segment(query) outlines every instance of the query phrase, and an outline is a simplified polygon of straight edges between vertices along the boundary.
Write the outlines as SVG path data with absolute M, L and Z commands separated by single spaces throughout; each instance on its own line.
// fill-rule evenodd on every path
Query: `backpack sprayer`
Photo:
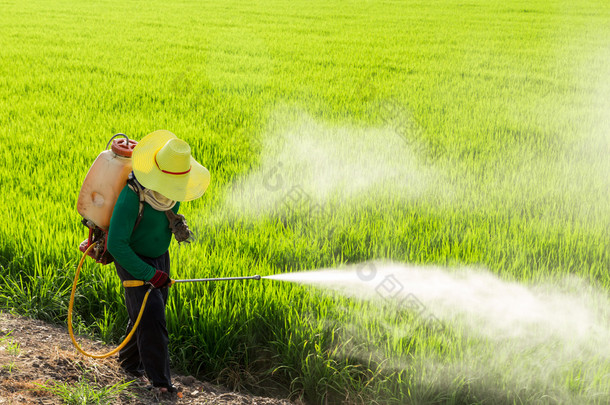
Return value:
M 75 347 L 81 354 L 94 358 L 105 358 L 117 353 L 129 342 L 138 326 L 145 308 L 148 297 L 154 287 L 148 282 L 140 280 L 127 280 L 122 283 L 125 288 L 145 286 L 149 287 L 133 327 L 122 343 L 110 352 L 102 354 L 93 354 L 85 352 L 78 344 L 74 336 L 72 324 L 72 314 L 76 287 L 81 269 L 86 257 L 90 256 L 98 263 L 104 265 L 112 263 L 114 259 L 107 249 L 108 231 L 113 210 L 120 193 L 127 183 L 132 169 L 131 156 L 137 142 L 128 138 L 125 134 L 119 133 L 110 138 L 105 149 L 97 158 L 87 173 L 79 194 L 77 204 L 77 210 L 83 218 L 82 222 L 89 230 L 88 238 L 80 244 L 79 249 L 83 254 L 76 271 L 71 293 L 68 311 L 68 328 L 71 339 Z M 182 215 L 173 214 L 168 214 L 169 225 L 178 241 L 187 241 L 191 234 Z M 170 286 L 176 283 L 260 279 L 260 275 L 253 276 L 171 280 Z M 140 199 L 140 217 L 142 212 L 143 199 Z M 141 189 L 137 188 L 133 190 L 139 193 Z M 121 136 L 125 139 L 114 139 Z

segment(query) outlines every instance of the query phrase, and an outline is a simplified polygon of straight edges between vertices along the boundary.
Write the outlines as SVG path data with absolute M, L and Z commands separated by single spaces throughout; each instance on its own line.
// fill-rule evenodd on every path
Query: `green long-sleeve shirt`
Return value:
M 154 276 L 156 269 L 142 260 L 137 254 L 149 257 L 157 257 L 165 253 L 169 247 L 172 235 L 166 215 L 163 211 L 157 211 L 144 201 L 143 216 L 138 226 L 134 231 L 134 227 L 139 211 L 139 199 L 137 194 L 126 185 L 119 196 L 114 208 L 110 223 L 107 244 L 108 250 L 115 260 L 135 278 L 148 281 Z M 177 213 L 180 204 L 178 201 L 171 211 Z

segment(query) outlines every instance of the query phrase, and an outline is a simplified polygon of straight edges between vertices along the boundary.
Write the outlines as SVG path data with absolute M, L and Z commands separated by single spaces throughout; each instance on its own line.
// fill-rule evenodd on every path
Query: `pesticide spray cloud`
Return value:
M 531 212 L 534 216 L 554 222 L 558 219 L 610 224 L 606 207 L 610 203 L 609 180 L 610 167 L 607 117 L 597 115 L 590 131 L 583 129 L 587 134 L 565 145 L 559 141 L 552 153 L 526 145 L 517 145 L 503 152 L 503 159 L 477 162 L 481 170 L 472 170 L 472 162 L 440 158 L 431 160 L 424 155 L 431 152 L 422 144 L 425 132 L 415 121 L 407 108 L 399 103 L 388 102 L 379 114 L 382 118 L 381 125 L 365 127 L 331 125 L 315 119 L 302 110 L 286 107 L 277 107 L 270 116 L 267 130 L 260 144 L 261 155 L 258 168 L 235 180 L 226 192 L 223 203 L 211 217 L 213 221 L 223 221 L 227 215 L 237 215 L 249 219 L 290 211 L 312 212 L 329 205 L 342 205 L 356 211 L 366 200 L 411 202 L 420 201 L 431 207 L 439 206 L 459 212 L 497 213 L 499 209 L 505 212 Z
M 426 161 L 415 141 L 422 133 L 408 113 L 398 112 L 399 129 L 385 124 L 363 128 L 325 124 L 296 109 L 279 108 L 272 114 L 268 130 L 263 139 L 258 169 L 236 180 L 212 221 L 225 219 L 227 212 L 251 219 L 293 209 L 295 204 L 322 206 L 337 199 L 352 204 L 347 211 L 357 209 L 361 195 L 375 195 L 382 204 L 385 199 L 404 202 L 423 200 L 426 205 L 460 213 L 475 211 L 483 215 L 503 210 L 510 216 L 532 215 L 536 220 L 582 226 L 610 224 L 607 207 L 610 202 L 610 162 L 607 158 L 610 152 L 607 90 L 593 96 L 594 111 L 585 121 L 578 116 L 563 115 L 556 129 L 566 137 L 555 142 L 551 134 L 543 134 L 553 151 L 537 146 L 538 138 L 525 133 L 529 143 L 509 145 L 500 159 L 476 162 L 479 170 L 471 170 L 472 161 L 446 160 Z M 548 280 L 549 284 L 529 286 L 503 281 L 483 269 L 450 269 L 410 266 L 392 263 L 366 263 L 354 268 L 333 269 L 268 276 L 272 279 L 315 285 L 361 299 L 391 303 L 416 314 L 435 330 L 441 330 L 445 346 L 454 347 L 453 355 L 420 352 L 408 360 L 368 345 L 369 351 L 361 353 L 364 360 L 374 354 L 396 369 L 411 368 L 415 362 L 422 384 L 449 383 L 466 379 L 502 393 L 509 389 L 537 391 L 540 396 L 524 396 L 543 402 L 583 402 L 596 397 L 602 402 L 609 399 L 610 352 L 609 300 L 607 295 L 577 279 Z M 367 339 L 360 331 L 366 330 L 368 314 L 356 314 L 348 334 L 356 346 Z M 387 335 L 399 339 L 412 333 L 412 325 L 386 322 Z M 555 114 L 555 100 L 540 115 Z M 598 88 L 608 90 L 607 75 Z M 562 125 L 575 127 L 567 136 Z M 446 336 L 461 336 L 454 342 Z M 517 115 L 513 124 L 521 128 Z M 587 391 L 587 398 L 577 397 Z
M 353 297 L 371 300 L 392 300 L 405 303 L 406 307 L 416 309 L 425 306 L 439 319 L 449 322 L 459 318 L 461 322 L 488 337 L 534 338 L 554 335 L 568 336 L 572 339 L 589 339 L 591 332 L 603 332 L 609 337 L 608 330 L 601 327 L 599 310 L 593 310 L 589 297 L 551 290 L 545 290 L 544 286 L 527 287 L 518 283 L 503 281 L 483 269 L 464 268 L 451 270 L 430 266 L 411 266 L 395 263 L 370 262 L 342 269 L 329 269 L 281 274 L 265 277 L 271 279 L 314 285 L 324 289 L 334 290 Z M 607 347 L 600 347 L 600 352 L 607 351 Z
M 364 361 L 372 356 L 397 369 L 415 368 L 421 384 L 456 384 L 464 379 L 500 393 L 520 389 L 538 392 L 524 397 L 545 402 L 544 395 L 558 402 L 587 401 L 591 398 L 607 399 L 610 391 L 606 378 L 610 373 L 608 296 L 577 279 L 549 280 L 547 285 L 527 286 L 502 280 L 482 269 L 449 269 L 410 266 L 392 263 L 366 263 L 354 268 L 274 275 L 267 278 L 320 286 L 352 297 L 394 304 L 417 314 L 424 324 L 434 330 L 448 331 L 462 337 L 453 343 L 442 333 L 446 345 L 454 348 L 455 357 L 427 352 L 405 360 L 370 344 L 361 355 Z M 262 147 L 260 168 L 236 182 L 227 195 L 223 209 L 251 219 L 290 209 L 295 201 L 322 206 L 337 197 L 352 204 L 346 210 L 358 210 L 359 197 L 366 194 L 393 201 L 409 202 L 419 200 L 432 207 L 439 205 L 456 212 L 478 210 L 535 211 L 537 218 L 548 219 L 554 224 L 564 217 L 583 225 L 592 220 L 610 223 L 606 208 L 610 198 L 608 191 L 608 134 L 603 120 L 597 121 L 591 136 L 579 143 L 578 149 L 555 156 L 540 156 L 538 151 L 517 148 L 507 155 L 511 162 L 496 162 L 479 178 L 458 162 L 429 164 L 405 138 L 420 130 L 407 116 L 400 119 L 409 129 L 401 134 L 389 127 L 337 127 L 320 123 L 302 112 L 279 108 Z M 356 314 L 345 338 L 356 346 L 368 340 L 360 331 L 366 330 L 369 314 Z M 399 340 L 413 332 L 413 324 L 397 324 L 389 321 L 383 324 L 388 336 Z
M 361 128 L 346 126 L 332 126 L 318 122 L 302 111 L 282 106 L 273 112 L 269 121 L 269 128 L 261 146 L 260 168 L 237 180 L 229 191 L 222 209 L 241 214 L 246 217 L 257 217 L 278 210 L 291 210 L 290 204 L 296 201 L 314 206 L 323 206 L 327 203 L 338 200 L 344 202 L 357 199 L 365 195 L 383 194 L 391 198 L 419 198 L 429 189 L 430 185 L 438 175 L 431 166 L 422 164 L 416 155 L 392 129 L 379 127 Z
M 524 286 L 514 282 L 503 281 L 485 270 L 468 268 L 448 269 L 428 266 L 424 267 L 382 262 L 370 262 L 342 269 L 330 269 L 275 275 L 266 278 L 311 285 L 360 299 L 386 304 L 395 304 L 395 308 L 415 313 L 417 317 L 402 324 L 386 323 L 386 333 L 398 339 L 410 334 L 418 320 L 429 328 L 447 335 L 451 330 L 461 336 L 460 343 L 447 341 L 446 346 L 455 346 L 456 357 L 427 355 L 408 363 L 388 352 L 376 355 L 399 369 L 403 369 L 418 361 L 417 370 L 424 384 L 434 381 L 453 382 L 465 377 L 477 380 L 487 389 L 497 387 L 498 391 L 506 390 L 501 384 L 516 388 L 537 387 L 546 395 L 555 395 L 555 400 L 575 400 L 574 394 L 566 390 L 565 383 L 574 367 L 578 368 L 580 384 L 591 384 L 591 396 L 599 388 L 594 380 L 610 370 L 610 350 L 607 343 L 610 338 L 610 302 L 606 295 L 576 280 L 551 285 Z M 359 313 L 354 319 L 355 324 L 345 338 L 355 339 L 354 344 L 366 342 L 367 338 L 360 331 L 365 330 L 369 314 Z M 372 353 L 362 353 L 364 359 Z

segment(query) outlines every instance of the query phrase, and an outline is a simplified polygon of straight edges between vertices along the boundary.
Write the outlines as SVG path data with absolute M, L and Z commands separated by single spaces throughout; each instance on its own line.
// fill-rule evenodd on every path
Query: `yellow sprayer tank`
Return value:
M 126 184 L 129 174 L 132 170 L 131 153 L 137 142 L 127 139 L 113 140 L 111 149 L 101 152 L 87 173 L 79 194 L 77 204 L 77 210 L 82 217 L 92 222 L 100 228 L 108 230 L 114 206 L 122 189 Z

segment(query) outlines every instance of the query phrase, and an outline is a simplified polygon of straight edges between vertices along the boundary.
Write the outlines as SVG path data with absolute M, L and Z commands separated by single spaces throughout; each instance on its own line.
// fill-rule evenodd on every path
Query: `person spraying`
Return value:
M 165 308 L 168 297 L 168 289 L 171 285 L 169 247 L 173 233 L 178 241 L 185 241 L 191 235 L 182 215 L 177 215 L 181 202 L 195 200 L 204 194 L 210 183 L 210 172 L 192 157 L 190 146 L 171 132 L 160 129 L 148 135 L 138 142 L 132 153 L 132 171 L 115 204 L 109 226 L 107 240 L 107 249 L 114 259 L 117 273 L 122 282 L 129 280 L 141 280 L 147 283 L 139 287 L 125 288 L 125 301 L 129 317 L 127 335 L 133 327 L 149 286 L 153 287 L 135 335 L 119 353 L 119 361 L 123 371 L 136 378 L 147 376 L 152 388 L 162 393 L 177 392 L 171 381 L 169 357 L 169 340 L 165 317 Z

